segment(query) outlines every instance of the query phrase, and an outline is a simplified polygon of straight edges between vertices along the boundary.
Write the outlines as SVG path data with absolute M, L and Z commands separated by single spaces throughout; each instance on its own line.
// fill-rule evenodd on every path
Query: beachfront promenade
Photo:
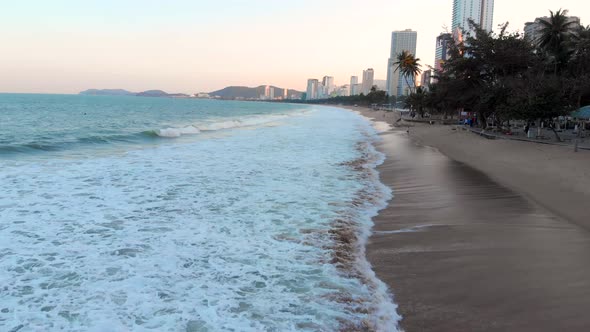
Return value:
M 541 135 L 536 136 L 537 132 L 534 128 L 535 134 L 531 137 L 524 132 L 524 129 L 513 130 L 510 134 L 507 134 L 497 130 L 483 130 L 480 128 L 475 128 L 464 125 L 458 125 L 454 127 L 458 130 L 466 130 L 489 139 L 503 139 L 519 141 L 540 144 L 545 144 L 558 146 L 569 147 L 590 150 L 590 137 L 588 137 L 588 131 L 582 130 L 578 133 L 576 133 L 572 130 L 560 131 L 558 133 L 561 141 L 558 141 L 551 130 L 543 129 L 542 128 Z
M 465 130 L 490 139 L 503 139 L 560 146 L 571 146 L 572 148 L 577 144 L 580 149 L 590 149 L 590 131 L 580 128 L 577 132 L 572 129 L 561 130 L 556 130 L 560 140 L 559 142 L 553 131 L 549 127 L 541 128 L 540 133 L 538 132 L 538 128 L 531 128 L 528 136 L 523 126 L 512 126 L 509 134 L 495 127 L 491 127 L 484 130 L 476 126 L 471 126 L 463 124 L 456 124 L 459 120 L 444 120 L 436 118 L 428 118 L 420 119 L 408 117 L 401 117 L 402 123 L 396 123 L 399 125 L 413 126 L 416 124 L 432 124 L 449 125 L 458 130 Z

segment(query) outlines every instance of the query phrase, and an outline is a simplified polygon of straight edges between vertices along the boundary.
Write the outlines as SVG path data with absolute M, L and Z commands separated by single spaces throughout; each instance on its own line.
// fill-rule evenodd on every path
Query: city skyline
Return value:
M 351 75 L 357 75 L 367 68 L 375 68 L 375 78 L 385 78 L 391 31 L 412 29 L 420 35 L 416 55 L 424 66 L 434 64 L 436 35 L 451 29 L 453 0 L 426 0 L 417 12 L 413 4 L 397 1 L 370 1 L 362 5 L 357 2 L 327 0 L 321 3 L 305 0 L 295 5 L 262 0 L 255 2 L 261 6 L 236 0 L 220 4 L 187 0 L 166 2 L 129 0 L 123 3 L 111 0 L 79 3 L 65 0 L 48 2 L 26 0 L 3 5 L 0 41 L 4 47 L 0 57 L 0 92 L 74 93 L 89 88 L 120 88 L 136 91 L 155 89 L 184 93 L 207 92 L 233 85 L 253 86 L 266 85 L 282 86 L 304 91 L 307 78 L 331 75 L 338 86 L 348 83 Z M 523 31 L 524 23 L 548 15 L 549 10 L 568 9 L 570 15 L 580 17 L 582 24 L 588 25 L 586 13 L 590 12 L 590 5 L 573 0 L 557 2 L 544 0 L 514 2 L 495 0 L 493 27 L 510 20 L 510 31 Z M 307 40 L 303 37 L 317 32 L 321 26 L 325 37 Z M 354 27 L 342 35 L 339 31 L 352 23 Z

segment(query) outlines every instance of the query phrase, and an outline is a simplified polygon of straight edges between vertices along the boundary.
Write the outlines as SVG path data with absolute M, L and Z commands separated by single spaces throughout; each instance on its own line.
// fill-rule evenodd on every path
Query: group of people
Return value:
M 475 125 L 477 125 L 477 121 L 476 118 L 465 118 L 464 121 L 464 125 L 472 127 Z

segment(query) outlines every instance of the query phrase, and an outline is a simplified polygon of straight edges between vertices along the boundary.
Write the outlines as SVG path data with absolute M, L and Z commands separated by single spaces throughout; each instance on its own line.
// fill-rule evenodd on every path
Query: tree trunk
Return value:
M 404 75 L 404 77 L 409 89 L 410 89 L 410 93 L 414 92 L 412 88 L 408 79 L 408 76 L 406 75 Z
M 487 127 L 487 119 L 483 114 L 483 112 L 477 112 L 478 118 L 477 120 L 481 123 L 480 124 L 481 127 L 484 131 Z
M 552 132 L 553 132 L 555 136 L 557 141 L 559 142 L 563 142 L 562 141 L 560 137 L 554 127 L 555 126 L 551 126 Z

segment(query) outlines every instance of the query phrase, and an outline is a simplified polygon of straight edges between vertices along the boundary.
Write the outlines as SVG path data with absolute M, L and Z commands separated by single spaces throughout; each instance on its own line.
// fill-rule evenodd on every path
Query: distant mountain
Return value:
M 231 86 L 215 91 L 209 93 L 210 96 L 214 97 L 218 97 L 224 99 L 256 99 L 260 98 L 260 96 L 265 94 L 266 85 L 262 85 L 257 87 Z M 289 98 L 294 95 L 295 99 L 301 99 L 302 92 L 296 90 L 288 89 L 288 94 L 287 94 Z M 274 90 L 275 97 L 279 97 L 284 95 L 284 88 L 279 87 L 271 86 Z
M 131 92 L 123 89 L 89 89 L 79 93 L 79 94 L 84 95 L 114 95 L 118 96 L 131 95 L 135 95 L 136 93 L 135 92 Z
M 121 89 L 89 89 L 78 93 L 84 95 L 100 95 L 123 96 L 130 96 L 153 97 L 163 97 L 182 98 L 191 97 L 185 94 L 179 93 L 169 94 L 164 91 L 160 90 L 149 90 L 137 93 Z
M 148 90 L 136 94 L 136 96 L 149 97 L 167 97 L 170 95 L 164 91 L 160 90 Z

